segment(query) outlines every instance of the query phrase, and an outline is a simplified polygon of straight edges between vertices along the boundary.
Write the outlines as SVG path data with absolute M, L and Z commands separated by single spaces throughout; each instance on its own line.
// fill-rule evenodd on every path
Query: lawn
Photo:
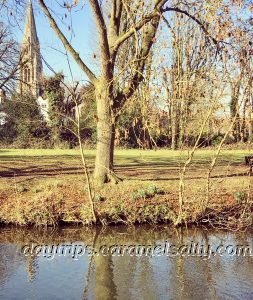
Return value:
M 25 224 L 29 223 L 48 224 L 55 223 L 59 221 L 88 223 L 89 215 L 87 196 L 85 192 L 84 174 L 79 151 L 75 150 L 67 150 L 1 149 L 0 154 L 0 198 L 1 204 L 0 221 L 7 223 Z M 175 211 L 177 207 L 179 184 L 179 174 L 188 156 L 188 151 L 178 151 L 164 150 L 150 151 L 131 149 L 131 150 L 115 150 L 115 173 L 125 181 L 117 185 L 109 184 L 101 189 L 95 191 L 98 210 L 101 210 L 101 214 L 109 213 L 112 222 L 117 222 L 121 211 L 140 207 L 155 203 L 171 205 Z M 225 206 L 240 200 L 236 195 L 243 195 L 251 190 L 252 178 L 247 175 L 247 168 L 244 164 L 244 156 L 250 153 L 244 150 L 223 150 L 211 175 L 210 195 L 212 200 L 210 204 L 212 206 L 219 204 Z M 185 207 L 197 208 L 206 194 L 206 176 L 209 165 L 215 152 L 211 150 L 197 150 L 192 161 L 185 174 Z M 85 155 L 91 172 L 93 167 L 95 155 L 95 150 L 85 150 Z M 131 216 L 130 222 L 142 222 L 143 214 Z M 153 189 L 152 196 L 147 195 L 149 189 Z M 147 210 L 146 215 L 155 213 Z M 115 220 L 111 217 L 115 214 Z M 108 221 L 107 215 L 104 221 Z
M 0 177 L 6 178 L 17 177 L 26 177 L 34 176 L 39 177 L 45 175 L 57 176 L 63 174 L 67 176 L 76 173 L 80 173 L 82 168 L 79 151 L 75 150 L 27 149 L 4 149 L 0 151 Z M 178 176 L 178 171 L 183 165 L 188 155 L 188 151 L 175 151 L 167 150 L 149 151 L 134 149 L 128 150 L 115 150 L 115 160 L 116 172 L 126 178 L 129 174 L 129 179 L 135 178 L 146 180 L 150 178 L 153 180 L 161 180 L 170 179 Z M 215 174 L 234 176 L 244 176 L 246 169 L 244 165 L 244 156 L 250 153 L 248 151 L 232 150 L 224 150 L 219 157 L 215 170 Z M 188 172 L 198 177 L 203 175 L 203 170 L 206 170 L 214 154 L 213 150 L 198 150 L 195 154 L 191 165 Z M 95 155 L 95 150 L 85 150 L 85 156 L 90 166 L 93 166 Z

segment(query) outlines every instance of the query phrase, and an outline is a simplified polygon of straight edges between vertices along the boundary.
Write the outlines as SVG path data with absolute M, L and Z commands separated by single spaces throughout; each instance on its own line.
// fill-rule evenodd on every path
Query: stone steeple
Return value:
M 29 91 L 37 98 L 41 93 L 42 64 L 42 61 L 40 51 L 40 47 L 39 40 L 37 34 L 35 21 L 32 3 L 28 0 L 26 21 L 20 54 L 21 55 L 20 74 L 20 80 L 19 91 L 21 94 L 25 92 Z

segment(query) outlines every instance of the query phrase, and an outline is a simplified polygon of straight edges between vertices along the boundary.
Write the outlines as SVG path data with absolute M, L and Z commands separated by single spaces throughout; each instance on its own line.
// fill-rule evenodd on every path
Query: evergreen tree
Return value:
M 64 124 L 66 112 L 66 106 L 64 102 L 65 92 L 62 83 L 63 77 L 62 73 L 58 73 L 52 77 L 46 78 L 43 79 L 43 98 L 49 100 L 49 117 L 50 121 L 49 124 L 50 130 L 51 140 L 54 146 L 58 146 L 61 141 L 62 135 L 64 131 Z
M 0 128 L 0 139 L 5 145 L 9 144 L 14 143 L 14 146 L 22 148 L 34 147 L 46 139 L 48 133 L 46 125 L 40 113 L 39 108 L 36 102 L 36 99 L 29 94 L 24 95 L 17 95 L 13 96 L 10 100 L 6 100 L 2 105 L 2 110 L 6 115 L 6 122 Z

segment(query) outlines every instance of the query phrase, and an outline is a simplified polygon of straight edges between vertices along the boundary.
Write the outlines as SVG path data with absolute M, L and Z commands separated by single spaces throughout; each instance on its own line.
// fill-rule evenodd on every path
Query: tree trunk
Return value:
M 253 103 L 250 103 L 249 118 L 249 131 L 248 142 L 253 142 Z
M 247 125 L 248 135 L 247 142 L 249 142 L 249 143 L 253 141 L 253 96 L 251 94 L 251 89 L 249 92 L 248 99 L 248 103 L 247 116 L 248 120 Z
M 113 172 L 114 168 L 114 155 L 115 139 L 115 135 L 116 125 L 114 122 L 112 125 L 112 135 L 111 140 L 110 155 L 110 168 Z
M 177 150 L 178 148 L 178 143 L 179 125 L 179 120 L 178 107 L 178 103 L 177 105 L 176 100 L 174 100 L 173 110 L 172 115 L 172 128 L 171 126 L 172 132 L 172 136 L 171 149 L 173 150 Z
M 240 119 L 238 103 L 239 96 L 240 90 L 240 82 L 233 87 L 232 88 L 232 98 L 231 96 L 230 110 L 231 118 L 232 122 L 235 118 L 235 121 L 232 129 L 232 133 L 234 140 L 236 143 L 240 141 Z
M 248 102 L 248 101 L 247 97 L 244 102 L 242 116 L 242 120 L 240 130 L 241 138 L 240 136 L 240 140 L 243 144 L 246 140 L 246 110 Z
M 110 177 L 110 172 L 112 168 L 112 164 L 111 163 L 113 155 L 113 151 L 112 146 L 114 143 L 112 132 L 111 107 L 110 109 L 110 93 L 105 89 L 104 91 L 103 89 L 106 85 L 101 83 L 101 88 L 99 88 L 99 91 L 96 91 L 97 113 L 97 142 L 96 157 L 94 174 L 94 178 L 95 184 L 102 184 L 108 182 Z

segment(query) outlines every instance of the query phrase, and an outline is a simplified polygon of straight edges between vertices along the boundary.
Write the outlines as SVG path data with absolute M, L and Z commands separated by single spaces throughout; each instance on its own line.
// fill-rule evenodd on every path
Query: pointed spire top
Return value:
M 27 43 L 30 37 L 30 41 L 33 42 L 37 43 L 39 42 L 37 34 L 35 21 L 33 9 L 32 2 L 31 0 L 28 0 L 27 9 L 26 21 L 25 26 L 23 41 L 23 43 Z

